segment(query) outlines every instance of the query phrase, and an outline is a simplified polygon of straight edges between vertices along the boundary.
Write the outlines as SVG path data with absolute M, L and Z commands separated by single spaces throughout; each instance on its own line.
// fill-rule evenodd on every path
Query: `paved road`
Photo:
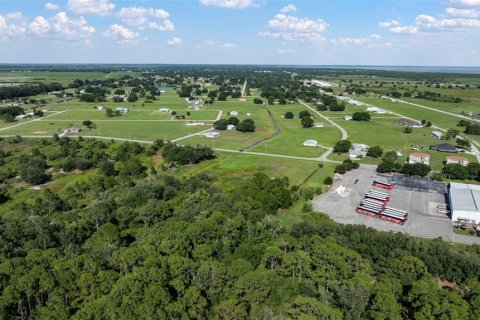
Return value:
M 41 121 L 39 120 L 43 119 L 56 115 L 66 112 L 67 111 L 61 111 L 53 114 L 48 115 L 40 118 L 35 118 L 35 119 L 23 122 L 3 128 L 0 129 L 0 131 L 8 130 L 9 129 L 20 126 L 36 121 Z
M 303 105 L 311 110 L 325 120 L 331 124 L 339 129 L 342 135 L 342 140 L 346 140 L 348 138 L 348 134 L 346 130 L 342 127 L 327 117 L 322 114 L 312 107 L 303 101 L 299 99 L 297 100 Z
M 411 105 L 417 107 L 430 110 L 433 111 L 445 114 L 459 118 L 466 119 L 472 121 L 480 122 L 480 120 L 473 119 L 469 117 L 453 113 L 437 109 L 414 103 L 402 100 L 396 99 L 394 100 L 402 103 Z
M 302 157 L 283 155 L 279 154 L 263 153 L 259 152 L 243 151 L 227 149 L 218 148 L 214 148 L 215 152 L 216 151 L 241 154 L 254 155 L 263 156 L 274 157 L 290 159 L 301 160 L 320 162 L 321 162 L 320 158 L 314 158 Z M 340 161 L 326 160 L 323 162 L 334 163 L 341 163 Z
M 243 97 L 245 97 L 245 93 L 247 82 L 247 80 L 245 80 L 242 90 L 241 95 Z

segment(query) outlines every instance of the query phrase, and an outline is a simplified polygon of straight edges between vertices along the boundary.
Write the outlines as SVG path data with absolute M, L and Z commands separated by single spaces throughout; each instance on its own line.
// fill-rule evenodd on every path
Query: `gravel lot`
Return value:
M 441 188 L 433 183 L 431 188 L 423 181 L 416 185 L 415 190 L 423 190 L 419 191 L 407 190 L 406 186 L 412 185 L 412 181 L 403 181 L 399 189 L 395 188 L 389 192 L 372 186 L 372 181 L 377 174 L 375 168 L 361 167 L 342 176 L 341 180 L 335 182 L 331 191 L 315 198 L 312 202 L 315 211 L 329 214 L 334 221 L 346 224 L 360 224 L 380 230 L 406 233 L 410 235 L 428 238 L 436 238 L 440 237 L 448 241 L 453 241 L 463 243 L 480 243 L 480 238 L 471 236 L 453 235 L 451 219 L 445 215 L 436 213 L 438 204 L 445 204 L 446 200 Z M 388 206 L 409 212 L 409 219 L 403 226 L 364 215 L 356 213 L 355 209 L 369 189 L 387 192 L 391 193 L 391 200 Z M 343 194 L 335 194 L 334 190 L 339 186 L 344 186 L 348 190 Z M 419 189 L 418 185 L 423 185 Z

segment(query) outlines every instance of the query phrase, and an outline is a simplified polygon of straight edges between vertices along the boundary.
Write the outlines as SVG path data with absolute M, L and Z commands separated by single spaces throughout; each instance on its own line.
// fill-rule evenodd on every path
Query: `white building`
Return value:
M 350 149 L 349 152 L 349 157 L 352 159 L 362 158 L 366 157 L 367 153 L 366 151 L 360 150 Z
M 204 134 L 204 136 L 208 138 L 216 138 L 220 136 L 220 133 L 219 132 L 211 131 Z
M 344 116 L 344 120 L 349 121 L 353 119 L 352 116 Z
M 410 164 L 420 163 L 422 164 L 429 165 L 430 157 L 430 155 L 425 153 L 419 152 L 414 152 L 409 155 L 408 162 Z
M 186 124 L 188 126 L 204 126 L 205 124 L 205 122 L 201 122 L 187 121 Z
M 441 132 L 437 131 L 433 131 L 432 134 L 433 137 L 437 139 L 442 139 L 443 135 Z
M 385 110 L 377 107 L 368 107 L 367 110 L 367 112 L 370 112 L 380 114 L 385 114 L 386 112 Z
M 447 156 L 446 159 L 446 164 L 459 164 L 463 166 L 467 166 L 469 162 L 467 158 L 459 156 L 451 155 L 453 156 Z
M 306 140 L 305 142 L 304 140 L 303 146 L 312 147 L 316 147 L 318 146 L 318 142 L 315 140 Z
M 227 125 L 227 130 L 231 130 L 229 131 L 234 130 L 236 129 L 236 126 L 232 124 L 228 124 L 230 125 Z
M 479 224 L 480 220 L 480 185 L 475 185 L 451 182 L 449 190 L 449 198 L 451 214 L 452 221 L 463 221 L 469 223 L 471 222 Z
M 159 112 L 165 113 L 169 113 L 172 111 L 170 109 L 166 108 L 163 108 L 159 109 Z
M 99 110 L 103 110 L 106 108 L 103 106 L 96 106 L 95 109 Z
M 313 125 L 313 127 L 318 128 L 322 128 L 324 127 L 324 123 L 319 122 L 315 122 Z
M 129 109 L 124 107 L 118 107 L 114 110 L 121 112 L 119 113 L 123 113 L 125 114 L 129 112 Z
M 236 111 L 231 111 L 230 114 L 232 116 L 237 116 L 240 114 Z
M 353 150 L 361 151 L 365 151 L 369 149 L 369 146 L 365 144 L 353 144 L 352 147 Z

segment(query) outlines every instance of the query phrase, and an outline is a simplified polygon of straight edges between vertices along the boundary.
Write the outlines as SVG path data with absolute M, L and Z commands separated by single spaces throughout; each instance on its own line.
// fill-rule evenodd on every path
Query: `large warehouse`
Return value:
M 451 182 L 449 190 L 449 196 L 450 206 L 452 221 L 472 222 L 473 223 L 480 224 L 480 185 L 476 185 L 459 183 L 455 183 Z

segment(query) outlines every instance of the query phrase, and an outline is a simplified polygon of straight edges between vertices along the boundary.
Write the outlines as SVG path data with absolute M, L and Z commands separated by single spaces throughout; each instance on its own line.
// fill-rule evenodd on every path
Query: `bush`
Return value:
M 375 158 L 380 158 L 383 154 L 383 149 L 379 146 L 372 146 L 374 147 L 370 147 L 367 152 L 367 156 L 369 156 Z
M 226 119 L 221 119 L 214 122 L 213 127 L 217 130 L 227 130 L 228 122 Z
M 346 140 L 340 140 L 334 145 L 333 150 L 334 152 L 339 153 L 347 153 L 352 146 L 352 144 L 350 141 Z
M 414 164 L 404 164 L 401 169 L 401 173 L 404 174 L 414 176 L 421 176 L 423 177 L 428 175 L 431 170 L 431 167 L 425 164 L 420 163 L 416 163 Z
M 302 206 L 302 212 L 304 213 L 308 213 L 313 211 L 313 207 L 311 202 L 309 201 L 305 202 Z
M 325 178 L 323 182 L 323 184 L 328 185 L 332 185 L 333 183 L 333 178 L 329 176 Z
M 236 127 L 236 130 L 242 132 L 254 132 L 255 130 L 255 124 L 253 120 L 251 119 L 246 119 L 241 122 L 240 121 Z
M 370 121 L 371 117 L 369 113 L 367 112 L 355 112 L 352 116 L 352 120 L 357 121 Z
M 410 127 L 404 127 L 404 128 L 403 132 L 408 134 L 411 133 L 412 133 L 413 129 Z
M 287 119 L 293 119 L 294 117 L 293 113 L 289 111 L 290 112 L 286 112 L 284 116 L 286 120 Z
M 305 118 L 301 118 L 301 126 L 304 128 L 309 128 L 313 127 L 314 123 L 314 120 L 312 118 L 308 117 L 303 117 Z

